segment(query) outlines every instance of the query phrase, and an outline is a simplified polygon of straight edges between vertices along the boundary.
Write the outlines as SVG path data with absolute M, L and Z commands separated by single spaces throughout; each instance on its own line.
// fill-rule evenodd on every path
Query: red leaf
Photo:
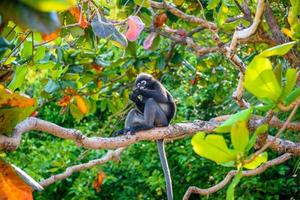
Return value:
M 166 21 L 167 19 L 167 15 L 165 13 L 161 13 L 155 17 L 154 24 L 155 27 L 162 27 Z

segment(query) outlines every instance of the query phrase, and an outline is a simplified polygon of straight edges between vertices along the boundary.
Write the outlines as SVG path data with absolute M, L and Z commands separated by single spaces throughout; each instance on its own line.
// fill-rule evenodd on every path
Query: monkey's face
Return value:
M 149 85 L 148 81 L 146 80 L 142 80 L 136 84 L 136 88 L 140 89 L 144 89 L 148 87 Z

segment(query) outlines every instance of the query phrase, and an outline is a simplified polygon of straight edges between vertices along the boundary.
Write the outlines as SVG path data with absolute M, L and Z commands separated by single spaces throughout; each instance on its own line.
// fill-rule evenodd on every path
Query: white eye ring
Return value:
M 146 83 L 146 81 L 144 80 L 141 82 L 144 86 Z

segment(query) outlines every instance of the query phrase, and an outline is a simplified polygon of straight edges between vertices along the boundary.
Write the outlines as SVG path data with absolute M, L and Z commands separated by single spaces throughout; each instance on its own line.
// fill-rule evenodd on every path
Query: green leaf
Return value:
M 70 9 L 72 7 L 76 6 L 76 0 L 18 0 L 25 4 L 37 10 L 44 12 L 58 11 L 62 11 Z
M 282 87 L 282 64 L 280 64 L 282 63 L 278 64 L 275 66 L 273 71 L 277 81 L 279 85 L 279 87 Z
M 286 82 L 283 93 L 283 97 L 285 97 L 290 94 L 294 87 L 295 87 L 297 79 L 297 73 L 296 69 L 289 68 L 286 73 Z
M 40 46 L 40 48 L 39 46 L 34 54 L 34 62 L 38 62 L 39 61 L 45 57 L 45 53 L 46 47 L 42 46 Z
M 261 134 L 266 132 L 268 129 L 268 124 L 264 124 L 262 125 L 261 125 L 257 128 L 256 129 L 254 133 L 251 137 L 246 147 L 245 151 L 247 152 L 253 147 L 256 142 L 256 140 L 257 136 Z
M 27 58 L 31 56 L 32 56 L 32 42 L 26 41 L 28 42 L 24 42 L 23 45 L 23 47 L 21 52 L 21 56 L 25 58 Z
M 244 165 L 243 167 L 245 167 L 247 169 L 255 169 L 263 163 L 264 163 L 268 160 L 268 156 L 267 152 L 263 152 L 263 153 L 257 156 L 253 161 L 249 163 Z
M 59 87 L 59 86 L 56 82 L 51 79 L 49 79 L 48 82 L 44 88 L 44 90 L 48 93 L 52 93 L 56 91 Z
M 300 5 L 300 1 L 298 0 L 290 0 L 291 5 L 288 15 L 288 21 L 290 25 L 290 27 L 293 27 L 294 24 L 297 24 L 298 20 L 298 16 L 300 8 L 299 9 Z
M 248 121 L 249 117 L 250 118 L 252 111 L 253 113 L 253 108 L 248 108 L 233 115 L 227 120 L 213 131 L 220 133 L 225 133 L 230 132 L 231 128 L 232 125 L 239 121 Z
M 46 12 L 48 13 L 41 12 L 30 7 L 24 4 L 17 1 L 5 0 L 1 0 L 0 3 L 0 10 L 1 14 L 3 14 L 5 22 L 6 21 L 11 20 L 15 22 L 16 24 L 25 29 L 29 28 L 30 29 L 34 31 L 37 31 L 42 32 L 46 34 L 50 34 L 56 30 L 60 27 L 60 21 L 56 12 Z
M 21 108 L 17 107 L 9 108 L 0 108 L 0 135 L 3 134 L 10 136 L 13 130 L 18 123 L 22 121 L 30 115 L 36 108 L 36 106 L 29 106 L 31 107 Z
M 265 50 L 259 54 L 259 56 L 264 57 L 268 57 L 272 56 L 277 55 L 281 56 L 286 54 L 293 46 L 296 42 L 297 41 L 292 41 L 294 42 L 290 42 L 279 45 L 276 46 Z
M 239 171 L 235 176 L 232 181 L 227 190 L 226 195 L 226 200 L 234 200 L 234 192 L 235 188 L 238 184 L 243 176 L 242 173 L 242 171 Z
M 134 0 L 135 4 L 136 4 L 142 7 L 149 8 L 150 8 L 151 5 L 149 0 Z
M 247 145 L 249 141 L 249 130 L 248 130 L 246 121 L 239 121 L 232 125 L 231 132 L 231 141 L 235 150 L 238 152 L 244 152 Z
M 225 22 L 227 18 L 227 13 L 228 15 L 229 10 L 225 3 L 222 3 L 222 4 L 217 15 L 217 24 L 218 26 L 222 26 Z
M 220 1 L 221 0 L 209 0 L 207 5 L 207 9 L 210 10 L 214 9 L 219 5 Z
M 284 100 L 284 104 L 287 105 L 288 105 L 295 101 L 300 95 L 300 87 L 297 88 L 290 93 Z
M 272 70 L 272 65 L 269 59 L 263 57 L 257 56 L 254 57 L 254 58 L 248 66 L 248 67 L 245 74 L 245 79 L 244 84 L 245 88 L 259 99 L 264 98 L 269 98 L 273 100 L 276 103 L 281 94 L 281 89 Z
M 243 176 L 242 173 L 242 171 L 239 171 L 235 176 L 232 181 L 227 190 L 226 195 L 226 200 L 234 200 L 234 192 L 235 188 L 238 184 Z
M 205 134 L 203 132 L 196 134 L 192 139 L 192 143 L 194 151 L 199 155 L 206 158 L 214 161 L 217 163 L 223 163 L 235 160 L 235 153 L 228 149 L 227 145 L 223 137 L 223 136 L 211 134 L 204 138 Z
M 19 66 L 18 68 L 17 66 L 12 80 L 8 86 L 8 90 L 9 89 L 12 91 L 14 91 L 22 85 L 25 79 L 25 77 L 28 71 L 28 67 L 26 66 Z
M 70 106 L 70 112 L 73 117 L 77 120 L 81 120 L 84 116 L 81 112 L 76 105 L 72 104 Z

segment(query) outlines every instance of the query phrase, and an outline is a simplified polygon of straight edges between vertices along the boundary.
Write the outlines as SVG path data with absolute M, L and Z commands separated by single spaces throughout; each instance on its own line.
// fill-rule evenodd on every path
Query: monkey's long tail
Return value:
M 164 144 L 164 140 L 157 140 L 157 145 L 160 159 L 162 166 L 165 179 L 166 184 L 167 198 L 169 200 L 173 200 L 172 182 L 170 172 L 166 155 Z

